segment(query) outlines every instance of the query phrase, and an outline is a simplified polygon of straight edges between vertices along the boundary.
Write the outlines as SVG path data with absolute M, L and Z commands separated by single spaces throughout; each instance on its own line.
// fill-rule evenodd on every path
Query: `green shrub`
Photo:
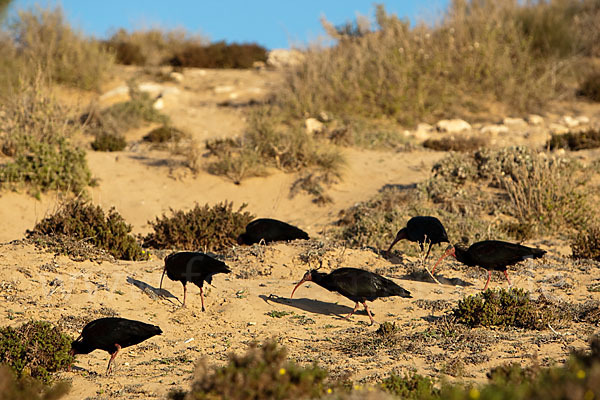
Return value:
M 6 366 L 0 365 L 0 400 L 55 400 L 64 397 L 68 392 L 70 388 L 69 384 L 65 382 L 60 382 L 50 386 L 45 385 L 35 379 L 27 378 L 16 378 L 15 374 Z
M 440 398 L 440 390 L 434 387 L 434 382 L 431 378 L 422 376 L 416 373 L 407 374 L 403 377 L 393 374 L 382 381 L 381 385 L 382 389 L 402 399 L 413 400 L 423 400 L 436 399 Z
M 580 230 L 571 242 L 571 247 L 574 259 L 575 258 L 594 259 L 600 261 L 600 225 L 592 225 L 584 229 Z
M 178 67 L 211 68 L 252 68 L 254 62 L 259 61 L 265 62 L 267 58 L 267 52 L 265 48 L 255 43 L 245 44 L 239 44 L 235 43 L 229 44 L 222 41 L 206 45 L 196 45 L 190 44 L 174 54 L 169 61 L 170 65 Z
M 552 150 L 561 148 L 575 151 L 585 149 L 597 148 L 600 147 L 600 129 L 589 129 L 589 130 L 578 132 L 571 132 L 564 134 L 553 134 L 550 140 L 548 141 L 547 146 Z
M 107 76 L 114 63 L 114 56 L 108 52 L 95 40 L 86 38 L 80 33 L 73 30 L 65 20 L 62 10 L 58 7 L 52 10 L 36 8 L 29 11 L 21 11 L 12 26 L 13 34 L 20 57 L 26 61 L 28 66 L 24 73 L 33 76 L 36 70 L 44 71 L 53 81 L 84 89 L 99 89 L 100 85 Z
M 481 325 L 488 327 L 493 326 L 514 327 L 539 330 L 546 329 L 548 325 L 554 321 L 563 317 L 556 307 L 542 300 L 531 300 L 529 293 L 521 289 L 512 289 L 508 290 L 502 289 L 495 291 L 489 289 L 484 292 L 468 296 L 459 301 L 458 305 L 453 311 L 457 321 L 472 327 Z
M 147 134 L 143 138 L 144 141 L 156 144 L 160 144 L 165 143 L 171 141 L 178 141 L 185 136 L 185 133 L 178 129 L 167 125 L 164 125 L 154 129 Z
M 74 360 L 69 353 L 73 339 L 63 333 L 57 328 L 47 322 L 37 321 L 30 321 L 17 328 L 9 327 L 0 328 L 0 363 L 8 365 L 18 377 L 28 376 L 48 383 L 51 379 L 51 374 L 71 366 Z
M 124 136 L 120 134 L 111 133 L 103 132 L 96 135 L 95 140 L 91 144 L 92 149 L 96 151 L 105 151 L 107 152 L 120 151 L 124 150 L 127 144 Z
M 212 371 L 203 363 L 198 366 L 191 389 L 187 394 L 181 393 L 171 393 L 170 399 L 228 399 L 232 400 L 243 399 L 280 399 L 317 398 L 325 393 L 324 382 L 327 372 L 315 365 L 308 367 L 301 367 L 288 360 L 285 349 L 277 345 L 275 341 L 269 340 L 259 347 L 255 342 L 244 356 L 230 354 L 228 363 L 223 367 L 218 368 Z
M 132 227 L 124 221 L 123 217 L 113 208 L 106 215 L 100 206 L 94 206 L 81 199 L 75 199 L 65 204 L 53 215 L 45 218 L 37 224 L 31 231 L 27 231 L 27 236 L 63 234 L 81 240 L 88 241 L 98 247 L 106 250 L 116 258 L 126 260 L 146 260 L 148 256 L 136 241 L 135 237 L 130 234 Z
M 233 203 L 225 201 L 211 207 L 207 204 L 201 207 L 197 204 L 189 212 L 171 210 L 171 216 L 156 217 L 155 221 L 149 221 L 149 225 L 153 228 L 154 232 L 148 234 L 144 239 L 144 247 L 169 248 L 193 250 L 203 249 L 205 251 L 218 251 L 226 249 L 236 242 L 237 236 L 243 232 L 247 224 L 256 217 L 246 211 L 242 212 L 246 205 L 242 205 L 237 211 L 233 211 Z

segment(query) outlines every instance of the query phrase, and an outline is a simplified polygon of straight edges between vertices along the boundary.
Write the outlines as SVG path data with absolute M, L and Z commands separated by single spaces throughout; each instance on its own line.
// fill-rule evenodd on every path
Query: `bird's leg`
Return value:
M 512 284 L 509 278 L 506 270 L 503 271 L 503 272 L 509 284 L 509 288 L 510 286 L 511 288 Z
M 371 313 L 366 304 L 366 302 L 364 302 L 362 303 L 371 321 L 371 324 L 369 325 L 373 325 L 375 321 Z
M 202 309 L 203 313 L 205 310 L 204 302 L 203 293 L 203 289 L 201 286 L 200 291 L 201 297 Z
M 106 373 L 108 376 L 112 371 L 112 365 L 113 361 L 116 357 L 121 347 L 120 345 L 115 343 L 115 347 L 118 349 L 113 353 L 112 352 L 111 357 L 109 361 Z
M 483 290 L 485 291 L 487 288 L 491 278 L 491 270 L 488 270 L 488 278 L 485 286 Z
M 185 307 L 186 299 L 187 286 L 184 283 L 183 287 L 184 285 L 184 294 L 182 307 Z
M 429 242 L 429 244 L 427 252 L 424 260 L 426 260 L 428 257 L 429 256 L 432 245 L 432 242 Z
M 351 313 L 347 316 L 343 318 L 345 319 L 348 319 L 348 321 L 351 316 L 352 316 L 359 306 L 359 302 L 356 302 L 355 306 Z

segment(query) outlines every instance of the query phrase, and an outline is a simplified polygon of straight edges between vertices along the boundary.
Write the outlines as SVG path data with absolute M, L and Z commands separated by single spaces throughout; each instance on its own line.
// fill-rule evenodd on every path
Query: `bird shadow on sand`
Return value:
M 429 275 L 425 270 L 418 270 L 416 269 L 408 273 L 400 276 L 391 276 L 397 279 L 414 281 L 432 283 L 436 283 Z M 436 274 L 435 277 L 442 285 L 457 286 L 466 287 L 473 286 L 474 284 L 463 280 L 459 278 L 448 278 L 440 274 Z
M 331 315 L 343 318 L 352 311 L 352 307 L 316 300 L 304 298 L 292 299 L 286 297 L 282 297 L 272 294 L 268 295 L 260 295 L 259 297 L 267 303 L 272 302 L 289 306 L 308 312 L 318 314 L 327 315 Z M 367 315 L 366 311 L 362 310 L 357 310 L 353 315 Z
M 160 289 L 146 283 L 142 281 L 135 279 L 131 277 L 127 277 L 127 282 L 131 284 L 141 290 L 145 294 L 151 298 L 155 300 L 158 298 L 164 299 L 172 303 L 174 302 L 170 299 L 175 299 L 181 303 L 181 301 L 174 295 L 166 289 Z

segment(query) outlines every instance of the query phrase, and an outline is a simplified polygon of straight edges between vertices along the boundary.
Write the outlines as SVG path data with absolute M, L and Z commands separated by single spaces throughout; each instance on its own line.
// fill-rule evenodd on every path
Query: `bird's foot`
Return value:
M 202 309 L 202 312 L 205 312 L 205 307 L 202 307 L 201 311 Z

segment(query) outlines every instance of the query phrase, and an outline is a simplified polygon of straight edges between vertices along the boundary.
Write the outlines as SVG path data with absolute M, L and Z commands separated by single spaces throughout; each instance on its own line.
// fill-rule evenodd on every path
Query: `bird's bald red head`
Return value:
M 310 270 L 305 273 L 303 277 L 298 283 L 293 290 L 291 295 L 290 298 L 293 298 L 293 295 L 297 288 L 301 286 L 304 283 L 312 280 L 312 270 Z

